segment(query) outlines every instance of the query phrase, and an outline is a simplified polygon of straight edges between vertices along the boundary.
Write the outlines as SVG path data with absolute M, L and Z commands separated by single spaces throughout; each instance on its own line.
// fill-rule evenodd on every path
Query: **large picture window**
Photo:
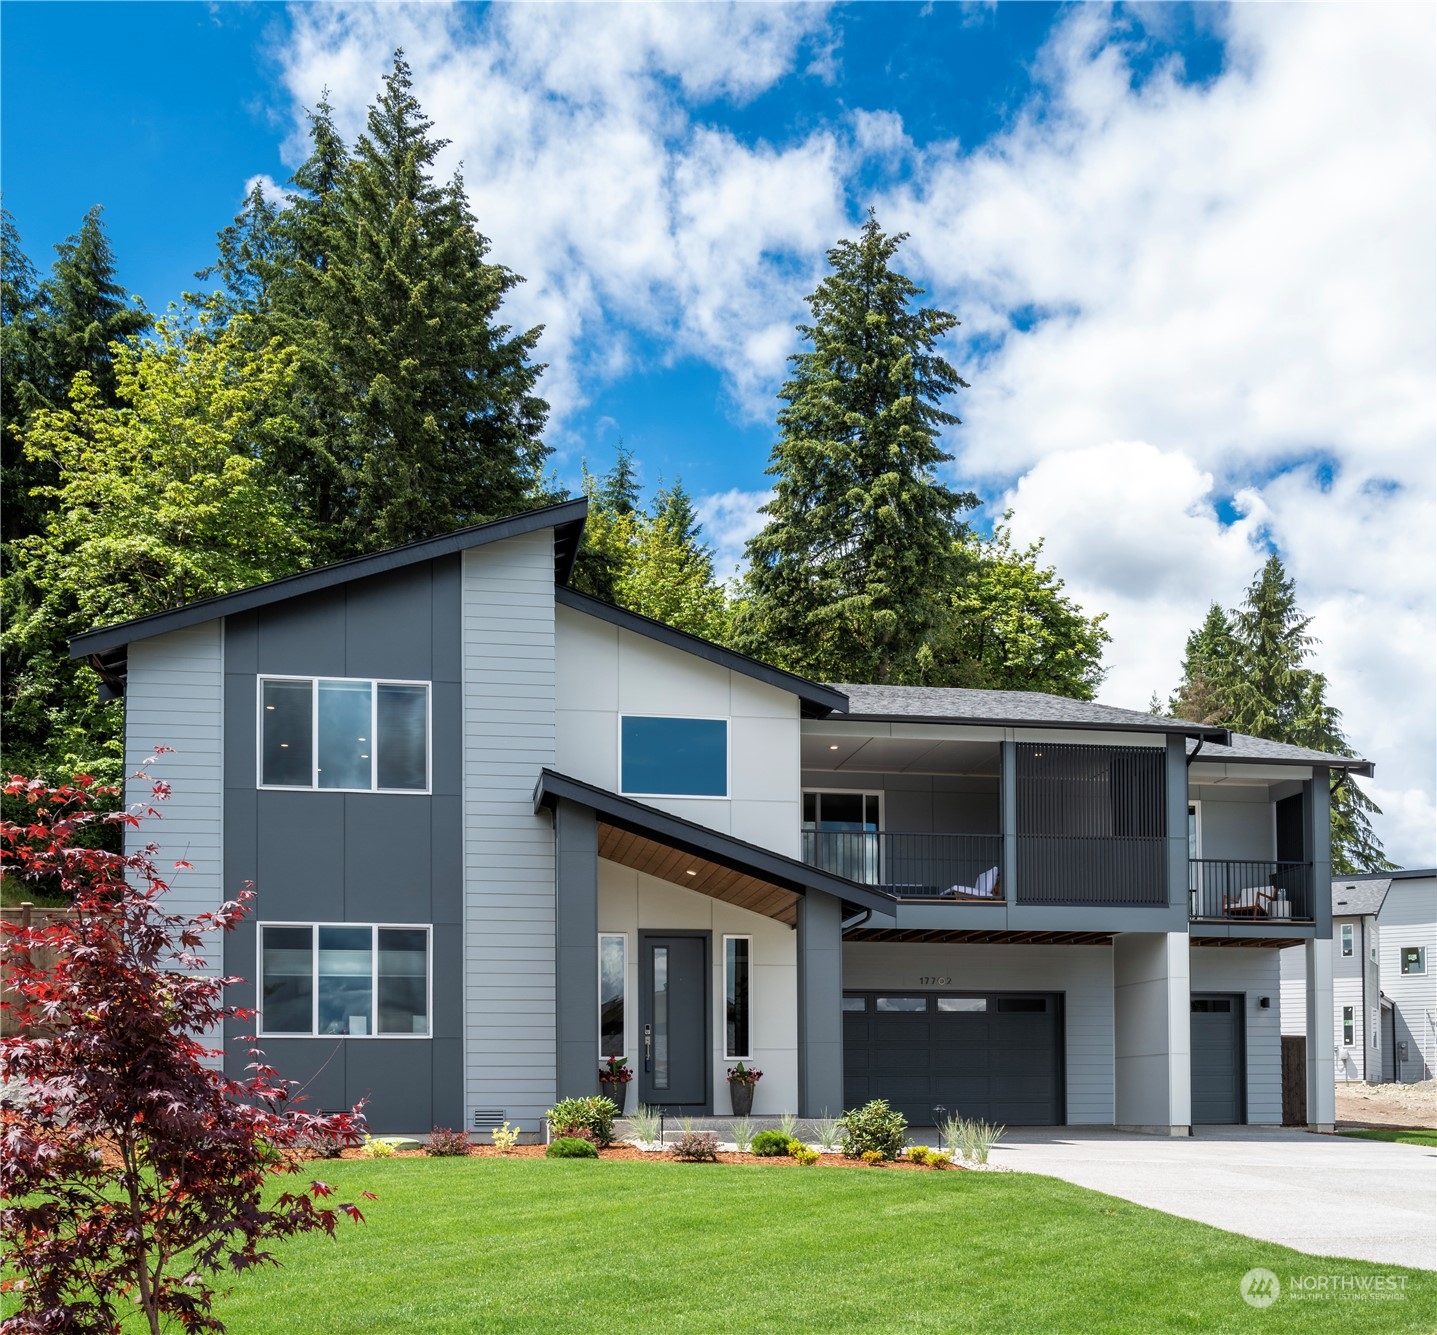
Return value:
M 633 716 L 622 716 L 620 723 L 620 756 L 621 790 L 626 794 L 658 796 L 728 797 L 728 721 L 721 719 Z
M 604 934 L 599 937 L 599 1000 L 600 1022 L 599 1045 L 601 1057 L 622 1056 L 626 1050 L 626 937 L 621 934 Z
M 752 953 L 752 938 L 747 936 L 724 936 L 724 972 L 725 1056 L 730 1059 L 752 1057 L 751 1027 Z
M 352 791 L 428 792 L 429 786 L 430 684 L 426 683 L 354 679 L 260 677 L 259 786 Z
M 261 1033 L 268 1035 L 370 1037 L 429 1037 L 430 1029 L 431 932 L 428 926 L 270 923 L 260 925 L 260 995 Z

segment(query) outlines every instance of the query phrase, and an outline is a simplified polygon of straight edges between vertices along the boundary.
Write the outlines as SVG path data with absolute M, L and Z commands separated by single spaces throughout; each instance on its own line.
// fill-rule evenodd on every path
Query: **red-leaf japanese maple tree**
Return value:
M 217 1056 L 202 1040 L 230 1017 L 250 1018 L 253 1013 L 223 1004 L 223 987 L 238 980 L 205 975 L 200 950 L 205 934 L 233 930 L 254 892 L 192 918 L 167 914 L 159 907 L 167 887 L 153 862 L 157 847 L 126 855 L 83 846 L 76 839 L 98 820 L 133 826 L 157 813 L 152 805 L 119 812 L 100 812 L 97 799 L 114 795 L 81 775 L 65 787 L 12 777 L 4 791 L 27 802 L 29 821 L 0 824 L 5 873 L 21 882 L 62 889 L 74 903 L 65 920 L 31 927 L 4 923 L 7 1007 L 20 1029 L 0 1050 L 3 1222 L 8 1316 L 0 1332 L 116 1332 L 126 1311 L 138 1307 L 155 1334 L 168 1324 L 189 1331 L 220 1331 L 210 1277 L 277 1260 L 266 1243 L 317 1229 L 333 1235 L 341 1213 L 363 1221 L 357 1205 L 333 1203 L 329 1186 L 318 1180 L 277 1189 L 271 1178 L 300 1172 L 300 1151 L 312 1144 L 353 1145 L 362 1139 L 360 1111 L 320 1117 L 297 1109 L 298 1091 L 252 1051 L 246 1080 L 229 1079 L 205 1060 Z M 142 773 L 154 802 L 169 796 L 168 786 Z

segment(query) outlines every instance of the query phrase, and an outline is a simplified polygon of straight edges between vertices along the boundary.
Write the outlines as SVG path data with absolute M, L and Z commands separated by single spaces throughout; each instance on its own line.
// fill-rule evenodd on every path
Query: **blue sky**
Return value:
M 158 311 L 190 286 L 254 177 L 283 184 L 303 150 L 303 110 L 328 86 L 342 127 L 352 136 L 397 44 L 408 50 L 420 99 L 452 146 L 495 257 L 528 279 L 510 302 L 514 323 L 543 323 L 555 466 L 572 485 L 582 458 L 603 469 L 622 435 L 650 482 L 683 476 L 729 569 L 757 523 L 778 387 L 826 247 L 854 230 L 870 203 L 887 227 L 911 232 L 902 265 L 964 323 L 949 352 L 973 387 L 958 397 L 952 478 L 985 496 L 984 525 L 1011 508 L 1015 537 L 1042 540 L 1076 598 L 1111 617 L 1106 700 L 1136 707 L 1173 684 L 1185 634 L 1213 599 L 1233 605 L 1270 544 L 1288 561 L 1354 744 L 1377 761 L 1382 833 L 1402 860 L 1432 863 L 1437 822 L 1434 651 L 1434 171 L 1434 11 L 1416 6 L 741 5 L 516 7 L 8 3 L 0 10 L 3 196 L 39 266 L 93 203 L 103 203 L 123 282 Z

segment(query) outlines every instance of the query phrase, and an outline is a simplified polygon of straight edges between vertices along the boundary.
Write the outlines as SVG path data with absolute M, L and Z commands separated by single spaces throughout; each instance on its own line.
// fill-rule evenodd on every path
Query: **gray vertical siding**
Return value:
M 593 810 L 560 801 L 554 814 L 556 865 L 555 873 L 556 1067 L 556 1092 L 559 1099 L 598 1094 L 597 1044 L 599 1027 L 597 938 L 598 934 L 598 826 Z
M 462 590 L 465 1024 L 464 1028 L 466 1121 L 477 1111 L 496 1112 L 536 1132 L 555 1092 L 556 1048 L 554 841 L 548 818 L 533 813 L 532 794 L 539 770 L 555 762 L 555 648 L 552 531 L 544 531 L 463 553 Z
M 843 971 L 842 902 L 832 896 L 811 889 L 798 903 L 797 979 L 798 989 L 797 1023 L 799 1096 L 798 1111 L 802 1117 L 836 1116 L 843 1105 L 843 1054 L 842 1009 Z
M 462 793 L 460 762 L 459 558 L 450 556 L 229 618 L 225 635 L 225 884 L 232 890 L 249 880 L 257 887 L 257 913 L 226 942 L 226 970 L 248 981 L 231 991 L 234 1004 L 253 1006 L 258 969 L 256 921 L 433 924 L 431 1038 L 265 1038 L 260 1046 L 283 1077 L 304 1082 L 308 1109 L 348 1107 L 367 1098 L 366 1114 L 374 1132 L 426 1132 L 434 1125 L 462 1124 Z M 258 790 L 256 767 L 257 676 L 262 673 L 416 679 L 431 682 L 432 795 Z M 247 1045 L 234 1040 L 256 1028 L 252 1022 L 232 1022 L 226 1062 L 232 1075 L 241 1074 Z

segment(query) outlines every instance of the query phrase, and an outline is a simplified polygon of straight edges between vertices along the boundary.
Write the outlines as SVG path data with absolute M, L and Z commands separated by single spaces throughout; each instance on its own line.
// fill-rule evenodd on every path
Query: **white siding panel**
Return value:
M 540 768 L 555 765 L 555 672 L 552 532 L 548 530 L 465 552 L 462 565 L 465 1008 L 465 1085 L 466 1123 L 473 1109 L 502 1109 L 509 1119 L 534 1132 L 555 1095 L 554 861 L 552 826 L 532 810 L 532 793 Z
M 844 988 L 855 990 L 899 988 L 915 991 L 918 977 L 938 975 L 952 978 L 951 990 L 1031 990 L 1064 993 L 1067 1123 L 1109 1125 L 1114 1121 L 1113 951 L 1109 946 L 1006 946 L 887 943 L 846 943 L 844 947 Z
M 1395 1040 L 1407 1045 L 1407 1060 L 1398 1059 L 1397 1079 L 1409 1082 L 1432 1078 L 1437 1071 L 1437 876 L 1393 880 L 1378 916 L 1381 990 L 1394 1002 Z M 1421 947 L 1426 949 L 1426 975 L 1401 974 L 1401 951 L 1405 947 Z
M 1191 988 L 1192 992 L 1245 993 L 1245 1037 L 1247 1061 L 1247 1114 L 1249 1125 L 1281 1125 L 1281 1121 L 1280 980 L 1279 951 L 1264 949 L 1229 949 L 1194 946 L 1191 951 Z M 1259 999 L 1265 996 L 1271 999 L 1269 1009 L 1259 1007 Z

